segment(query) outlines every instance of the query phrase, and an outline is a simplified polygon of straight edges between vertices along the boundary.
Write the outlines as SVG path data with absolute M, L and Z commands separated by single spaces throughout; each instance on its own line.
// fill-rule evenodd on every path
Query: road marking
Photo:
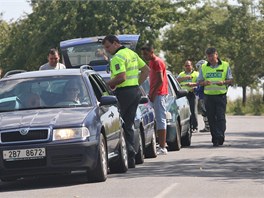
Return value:
M 175 184 L 172 184 L 166 188 L 160 193 L 153 198 L 162 198 L 169 194 L 173 189 L 174 187 L 178 185 L 178 183 L 173 183 Z

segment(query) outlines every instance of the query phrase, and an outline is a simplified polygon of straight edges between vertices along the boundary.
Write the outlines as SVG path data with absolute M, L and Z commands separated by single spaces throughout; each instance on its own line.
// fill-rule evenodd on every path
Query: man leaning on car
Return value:
M 120 107 L 121 112 L 121 116 L 124 121 L 124 128 L 125 132 L 128 151 L 128 168 L 135 168 L 135 140 L 133 126 L 137 108 L 139 103 L 141 94 L 140 92 L 139 85 L 145 81 L 148 76 L 149 72 L 149 68 L 143 60 L 139 57 L 137 53 L 126 47 L 121 45 L 121 44 L 117 37 L 113 35 L 108 35 L 103 39 L 102 43 L 105 50 L 113 56 L 110 61 L 111 79 L 107 84 L 113 89 L 115 89 L 115 93 L 118 99 Z M 139 70 L 141 71 L 139 75 Z

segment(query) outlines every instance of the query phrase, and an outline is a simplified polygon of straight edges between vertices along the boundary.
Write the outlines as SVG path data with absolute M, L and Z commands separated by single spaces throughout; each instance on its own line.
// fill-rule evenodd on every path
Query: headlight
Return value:
M 60 140 L 77 139 L 85 138 L 90 136 L 90 134 L 89 130 L 85 127 L 80 127 L 82 128 L 73 128 L 57 129 L 53 130 L 53 141 Z

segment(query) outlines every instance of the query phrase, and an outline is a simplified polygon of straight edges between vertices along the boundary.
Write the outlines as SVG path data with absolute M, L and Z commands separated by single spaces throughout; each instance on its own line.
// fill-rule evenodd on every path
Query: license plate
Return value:
M 30 149 L 25 149 L 11 150 L 7 150 L 3 151 L 3 159 L 9 161 L 20 160 L 24 160 L 33 159 L 42 158 L 46 156 L 46 153 L 45 148 L 34 148 Z

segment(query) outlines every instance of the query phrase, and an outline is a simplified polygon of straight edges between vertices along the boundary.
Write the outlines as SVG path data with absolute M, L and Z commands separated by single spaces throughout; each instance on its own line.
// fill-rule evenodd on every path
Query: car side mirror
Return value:
M 118 103 L 118 101 L 116 97 L 117 96 L 111 96 L 113 95 L 109 96 L 111 95 L 107 96 L 103 96 L 101 97 L 99 106 L 108 105 L 114 105 Z
M 177 97 L 180 98 L 188 95 L 188 91 L 186 90 L 180 90 L 178 91 L 177 92 Z

